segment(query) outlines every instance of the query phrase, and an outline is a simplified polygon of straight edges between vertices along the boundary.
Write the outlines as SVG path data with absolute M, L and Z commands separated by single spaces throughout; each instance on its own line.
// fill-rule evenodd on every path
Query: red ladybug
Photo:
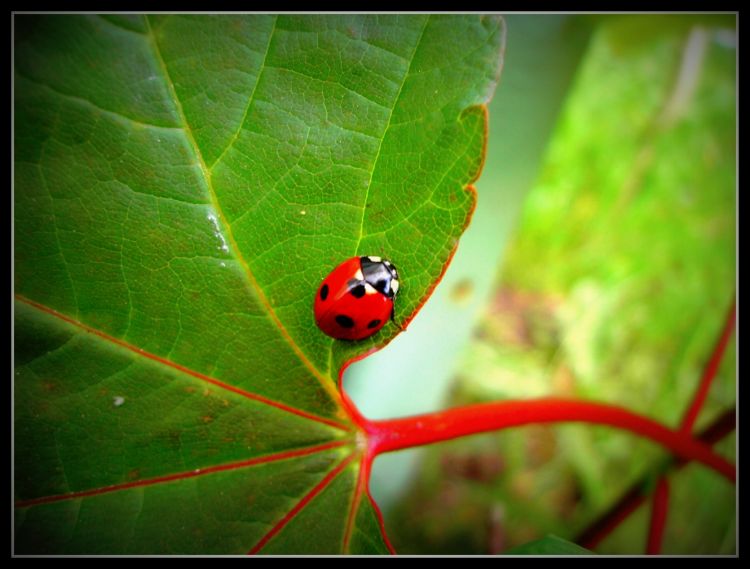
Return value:
M 375 256 L 362 256 L 348 259 L 335 268 L 323 281 L 317 292 L 314 304 L 314 312 L 317 325 L 326 334 L 337 339 L 356 340 L 367 338 L 381 329 L 389 318 L 393 320 L 394 300 L 399 288 L 399 278 L 396 268 L 388 261 Z

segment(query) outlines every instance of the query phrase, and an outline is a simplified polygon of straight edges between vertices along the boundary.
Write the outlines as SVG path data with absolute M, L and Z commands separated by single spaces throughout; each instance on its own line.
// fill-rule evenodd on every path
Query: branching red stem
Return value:
M 690 435 L 707 396 L 713 380 L 718 372 L 719 366 L 735 325 L 736 317 L 736 299 L 734 299 L 727 313 L 724 326 L 707 362 L 691 403 L 686 410 L 680 425 L 680 432 L 686 436 Z M 641 480 L 630 488 L 611 509 L 602 516 L 580 535 L 577 542 L 592 549 L 643 503 L 646 497 L 642 492 L 646 481 Z M 735 429 L 736 410 L 732 409 L 726 412 L 697 438 L 711 445 Z M 649 547 L 656 547 L 653 532 L 657 531 L 652 520 L 652 524 L 649 534 Z M 684 466 L 688 461 L 683 458 L 676 462 L 677 469 Z M 660 484 L 666 480 L 662 477 L 659 482 Z
M 734 483 L 736 477 L 735 466 L 716 453 L 708 446 L 682 433 L 672 430 L 653 420 L 613 405 L 556 398 L 543 398 L 529 401 L 507 401 L 473 405 L 417 416 L 392 420 L 370 421 L 360 416 L 359 420 L 368 437 L 368 454 L 373 457 L 382 453 L 450 440 L 459 437 L 523 425 L 562 422 L 584 422 L 611 426 L 633 432 L 663 446 L 679 457 L 700 462 L 712 468 Z
M 653 474 L 649 473 L 631 485 L 615 503 L 592 523 L 576 538 L 575 542 L 589 549 L 594 549 L 623 521 L 639 507 L 643 504 L 647 496 L 643 491 Z M 736 417 L 736 409 L 728 410 L 720 416 L 697 437 L 706 444 L 711 445 L 721 440 L 735 429 Z M 681 459 L 669 464 L 665 471 L 672 467 L 680 469 L 689 462 Z
M 649 439 L 671 451 L 679 468 L 693 459 L 715 470 L 732 482 L 736 482 L 736 469 L 734 465 L 713 451 L 709 445 L 734 429 L 734 410 L 725 414 L 698 438 L 692 438 L 691 432 L 715 376 L 735 324 L 736 316 L 736 300 L 728 312 L 724 328 L 700 381 L 692 402 L 685 414 L 679 430 L 675 431 L 658 422 L 614 405 L 554 398 L 546 398 L 528 401 L 506 401 L 467 406 L 440 412 L 398 419 L 374 421 L 363 417 L 343 389 L 343 375 L 348 366 L 369 354 L 364 354 L 344 364 L 339 372 L 339 385 L 344 405 L 350 416 L 367 435 L 367 447 L 363 462 L 367 467 L 366 479 L 369 483 L 369 465 L 376 456 L 382 453 L 435 443 L 465 436 L 530 424 L 565 422 L 580 422 L 605 425 L 629 431 Z M 589 548 L 594 546 L 634 511 L 645 499 L 641 484 L 633 486 L 610 511 L 581 536 L 579 541 Z M 648 545 L 648 552 L 657 554 L 660 549 L 668 508 L 668 481 L 662 477 L 658 483 Z M 382 535 L 387 538 L 381 521 Z
M 667 477 L 660 477 L 657 483 L 655 491 L 652 500 L 652 508 L 648 539 L 646 550 L 647 555 L 656 555 L 660 554 L 663 537 L 669 506 L 669 483 Z
M 725 351 L 734 328 L 736 317 L 736 300 L 733 300 L 732 304 L 726 316 L 724 327 L 720 336 L 716 343 L 711 356 L 704 369 L 704 371 L 691 403 L 686 411 L 681 423 L 681 432 L 688 434 L 691 432 L 704 403 L 713 380 L 717 374 L 722 357 Z

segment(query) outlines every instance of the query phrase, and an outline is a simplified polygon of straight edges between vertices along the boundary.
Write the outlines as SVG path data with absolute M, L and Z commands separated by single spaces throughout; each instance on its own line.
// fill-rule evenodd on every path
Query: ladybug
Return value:
M 323 281 L 316 294 L 314 305 L 314 312 L 317 325 L 325 333 L 334 338 L 348 340 L 361 340 L 374 334 L 382 328 L 388 319 L 393 319 L 394 311 L 394 300 L 399 289 L 399 277 L 395 266 L 387 260 L 374 256 L 359 256 L 348 259 L 336 267 Z

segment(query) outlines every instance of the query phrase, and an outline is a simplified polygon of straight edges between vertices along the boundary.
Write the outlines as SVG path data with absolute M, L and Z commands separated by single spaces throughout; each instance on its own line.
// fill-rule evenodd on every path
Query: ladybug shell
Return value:
M 314 305 L 316 323 L 323 332 L 334 338 L 346 340 L 358 340 L 366 338 L 378 332 L 393 315 L 394 298 L 398 288 L 398 276 L 395 269 L 389 262 L 385 262 L 376 257 L 353 257 L 340 264 L 323 280 L 317 292 Z M 377 273 L 381 278 L 377 285 L 383 290 L 378 290 L 368 282 L 363 274 L 363 262 L 367 268 L 367 274 Z

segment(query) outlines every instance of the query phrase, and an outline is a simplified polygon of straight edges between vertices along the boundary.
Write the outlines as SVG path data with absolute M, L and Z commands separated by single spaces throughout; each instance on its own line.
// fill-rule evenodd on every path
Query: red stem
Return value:
M 573 541 L 590 550 L 595 548 L 622 523 L 642 505 L 646 498 L 641 484 L 635 484 L 624 494 L 612 509 L 605 514 L 589 527 L 577 538 Z
M 704 403 L 713 380 L 717 374 L 722 357 L 725 351 L 734 328 L 736 317 L 736 300 L 733 300 L 732 304 L 727 314 L 723 330 L 715 346 L 711 356 L 704 370 L 701 380 L 695 393 L 691 404 L 686 411 L 681 423 L 681 432 L 688 434 L 691 432 Z
M 657 483 L 652 502 L 651 520 L 646 551 L 647 555 L 660 555 L 664 531 L 668 513 L 669 503 L 669 483 L 666 477 L 660 477 Z
M 589 549 L 594 549 L 623 521 L 645 501 L 646 497 L 644 490 L 651 475 L 647 475 L 633 483 L 627 491 L 604 513 L 592 523 L 576 538 L 575 542 Z M 711 445 L 721 440 L 735 429 L 736 409 L 726 411 L 699 435 L 698 439 L 707 444 Z M 669 467 L 680 468 L 684 467 L 689 462 L 681 459 L 673 462 Z
M 412 417 L 391 420 L 371 421 L 359 416 L 358 420 L 368 435 L 368 454 L 373 457 L 381 453 L 434 443 L 469 435 L 523 425 L 572 421 L 607 425 L 631 431 L 664 446 L 677 456 L 685 459 L 698 461 L 714 469 L 734 483 L 736 477 L 735 466 L 716 453 L 708 446 L 684 434 L 669 429 L 658 422 L 613 405 L 555 398 L 543 398 L 529 401 L 507 401 L 473 405 Z
M 684 417 L 679 431 L 672 430 L 653 420 L 612 405 L 554 398 L 547 398 L 529 401 L 507 401 L 475 405 L 407 418 L 377 421 L 372 421 L 361 415 L 343 388 L 343 375 L 348 366 L 370 354 L 364 354 L 345 363 L 339 371 L 339 386 L 345 407 L 352 418 L 367 435 L 367 451 L 362 463 L 368 465 L 380 453 L 404 449 L 515 426 L 569 421 L 606 425 L 631 431 L 669 449 L 676 456 L 678 468 L 693 459 L 712 468 L 732 482 L 736 481 L 736 467 L 712 450 L 709 445 L 691 437 L 692 428 L 705 400 L 734 327 L 736 318 L 736 300 L 729 310 L 722 334 L 705 369 L 692 403 Z M 591 548 L 632 513 L 645 500 L 641 489 L 634 486 L 605 518 L 593 526 L 585 540 Z M 668 507 L 668 483 L 664 478 L 659 480 L 648 546 L 650 552 L 659 551 Z M 725 416 L 719 422 L 726 428 Z M 701 438 L 705 440 L 713 438 L 705 434 Z M 381 520 L 382 535 L 387 539 Z M 728 431 L 722 428 L 720 437 Z

